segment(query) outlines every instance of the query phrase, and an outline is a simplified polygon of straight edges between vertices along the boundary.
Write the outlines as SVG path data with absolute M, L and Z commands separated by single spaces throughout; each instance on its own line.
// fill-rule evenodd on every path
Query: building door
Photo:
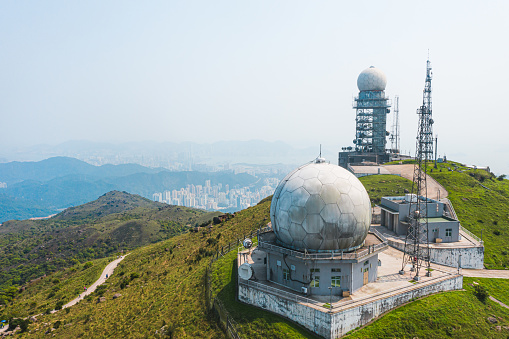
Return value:
M 363 285 L 364 285 L 368 284 L 369 270 L 369 268 L 365 268 L 364 270 L 363 277 Z

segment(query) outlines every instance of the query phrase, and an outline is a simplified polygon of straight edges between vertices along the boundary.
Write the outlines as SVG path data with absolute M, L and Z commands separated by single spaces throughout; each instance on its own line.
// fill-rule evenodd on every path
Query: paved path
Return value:
M 126 256 L 122 256 L 107 265 L 101 274 L 100 278 L 89 287 L 82 293 L 81 293 L 80 297 L 76 298 L 63 306 L 62 308 L 70 307 L 74 305 L 84 298 L 85 296 L 90 294 L 94 292 L 97 287 L 102 284 L 106 281 L 106 274 L 109 278 L 112 275 L 114 270 L 118 265 Z M 6 331 L 9 326 L 6 322 L 5 328 L 0 329 L 0 334 Z M 51 313 L 57 312 L 56 310 L 52 310 Z M 34 317 L 40 316 L 39 314 Z
M 70 307 L 76 304 L 86 296 L 94 292 L 97 287 L 102 284 L 107 280 L 106 276 L 110 277 L 113 273 L 114 270 L 117 266 L 126 256 L 120 256 L 119 258 L 113 261 L 107 265 L 101 274 L 100 278 L 91 285 L 87 290 L 82 292 L 81 295 L 63 306 L 62 308 Z
M 434 179 L 427 174 L 428 197 L 433 199 L 437 199 L 439 195 L 440 190 L 440 199 L 444 198 L 448 196 L 448 191 Z M 414 164 L 404 164 L 400 165 L 385 165 L 384 168 L 388 170 L 392 174 L 398 174 L 407 179 L 412 181 L 414 172 Z
M 492 278 L 496 278 L 509 279 L 509 270 L 498 270 L 478 269 L 480 270 L 472 269 L 462 269 L 462 274 L 466 277 Z
M 507 308 L 508 310 L 509 308 L 509 306 L 503 303 L 497 299 L 491 296 L 489 296 L 489 299 L 497 303 L 503 307 Z

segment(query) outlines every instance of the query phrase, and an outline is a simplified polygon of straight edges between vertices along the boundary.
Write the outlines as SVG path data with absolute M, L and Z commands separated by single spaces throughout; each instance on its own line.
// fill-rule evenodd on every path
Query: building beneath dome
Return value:
M 341 167 L 348 168 L 348 164 L 359 164 L 363 163 L 376 164 L 381 164 L 390 161 L 391 157 L 391 150 L 386 149 L 386 137 L 391 134 L 387 130 L 387 116 L 390 112 L 390 103 L 388 98 L 385 93 L 387 81 L 385 74 L 379 69 L 372 66 L 360 72 L 357 81 L 359 92 L 352 107 L 356 109 L 356 128 L 355 137 L 353 140 L 354 147 L 343 147 L 342 152 L 339 152 L 338 163 Z
M 261 233 L 258 240 L 257 255 L 262 258 L 265 265 L 266 273 L 255 273 L 256 276 L 260 275 L 265 277 L 267 281 L 283 286 L 300 294 L 310 296 L 327 296 L 332 295 L 340 297 L 346 297 L 368 283 L 376 281 L 379 262 L 378 253 L 384 250 L 388 247 L 387 243 L 373 233 L 369 233 L 365 239 L 362 247 L 351 251 L 336 251 L 316 253 L 310 253 L 305 250 L 301 251 L 290 250 L 278 244 L 274 232 Z

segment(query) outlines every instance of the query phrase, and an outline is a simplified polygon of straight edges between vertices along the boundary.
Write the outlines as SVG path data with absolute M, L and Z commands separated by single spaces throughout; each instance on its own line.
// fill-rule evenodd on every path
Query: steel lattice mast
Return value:
M 428 58 L 427 62 L 425 88 L 423 92 L 423 104 L 417 111 L 419 119 L 418 131 L 416 145 L 416 153 L 413 178 L 412 195 L 409 204 L 408 228 L 405 243 L 405 247 L 401 273 L 403 275 L 406 264 L 412 264 L 411 271 L 415 272 L 414 280 L 420 280 L 419 272 L 423 265 L 428 268 L 425 276 L 431 276 L 430 265 L 430 253 L 428 233 L 428 223 L 427 212 L 428 208 L 427 185 L 427 174 L 428 164 L 433 160 L 433 136 L 432 129 L 433 121 L 432 116 L 431 85 L 432 75 L 431 64 Z

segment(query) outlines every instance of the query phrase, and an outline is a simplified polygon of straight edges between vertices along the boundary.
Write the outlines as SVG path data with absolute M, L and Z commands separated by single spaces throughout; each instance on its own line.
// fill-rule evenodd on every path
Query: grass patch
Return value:
M 453 205 L 460 221 L 461 225 L 479 237 L 482 237 L 485 243 L 485 266 L 490 269 L 503 269 L 509 266 L 509 258 L 507 254 L 509 250 L 509 232 L 505 231 L 509 228 L 509 180 L 498 180 L 494 175 L 483 170 L 475 170 L 453 163 L 439 164 L 439 168 L 429 174 L 443 185 L 449 193 L 449 198 Z
M 405 192 L 410 192 L 412 188 L 412 181 L 399 176 L 391 175 L 372 175 L 359 178 L 365 187 L 370 197 L 371 202 L 373 206 L 381 203 L 381 197 L 386 196 L 401 196 L 405 194 Z

